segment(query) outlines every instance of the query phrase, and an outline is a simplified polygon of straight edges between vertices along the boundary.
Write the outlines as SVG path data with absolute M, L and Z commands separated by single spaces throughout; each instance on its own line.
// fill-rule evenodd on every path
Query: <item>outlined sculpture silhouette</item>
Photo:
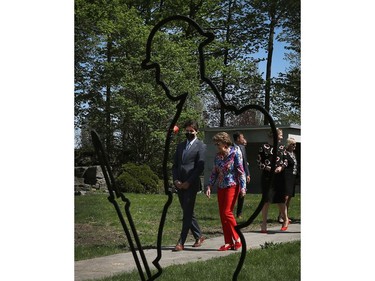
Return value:
M 204 47 L 214 40 L 214 34 L 209 32 L 205 32 L 196 22 L 188 17 L 180 15 L 176 15 L 167 18 L 159 22 L 151 31 L 147 41 L 146 50 L 146 58 L 142 63 L 142 67 L 145 69 L 154 69 L 156 82 L 158 84 L 163 88 L 168 98 L 173 101 L 180 101 L 176 107 L 176 113 L 169 127 L 169 132 L 166 139 L 163 166 L 163 171 L 165 192 L 168 196 L 168 200 L 165 205 L 164 209 L 166 212 L 172 201 L 172 193 L 168 190 L 167 159 L 171 139 L 170 138 L 173 128 L 176 124 L 177 120 L 181 114 L 182 108 L 186 100 L 188 93 L 182 94 L 176 97 L 171 95 L 168 87 L 161 79 L 160 65 L 156 62 L 151 62 L 151 51 L 152 41 L 157 31 L 163 26 L 172 21 L 184 21 L 197 30 L 199 34 L 207 38 L 198 45 L 200 79 L 204 82 L 207 83 L 214 93 L 220 104 L 221 108 L 236 115 L 243 113 L 248 110 L 253 109 L 260 111 L 267 119 L 271 127 L 273 134 L 273 141 L 275 148 L 277 143 L 277 137 L 276 128 L 272 116 L 261 105 L 251 104 L 247 105 L 239 109 L 232 105 L 228 105 L 222 98 L 216 85 L 206 76 L 205 72 Z M 242 242 L 241 256 L 239 262 L 233 275 L 233 280 L 237 280 L 239 273 L 242 268 L 246 255 L 246 241 L 241 231 L 241 229 L 250 225 L 259 214 L 267 198 L 269 188 L 262 190 L 262 197 L 254 213 L 243 223 L 236 226 L 236 230 L 240 237 Z M 161 240 L 166 213 L 163 212 L 159 228 L 157 250 L 158 248 L 158 256 L 153 263 L 157 264 L 161 257 Z M 273 155 L 271 166 L 272 168 L 271 173 L 273 178 L 275 164 L 276 162 L 276 155 Z M 270 186 L 272 183 L 271 179 Z
M 149 35 L 146 45 L 146 57 L 141 64 L 144 69 L 149 70 L 154 69 L 156 83 L 162 87 L 171 102 L 177 102 L 176 111 L 170 124 L 167 132 L 165 141 L 162 166 L 164 189 L 167 200 L 164 205 L 159 225 L 157 240 L 157 256 L 152 262 L 158 271 L 152 275 L 136 230 L 130 211 L 130 201 L 116 186 L 108 160 L 98 134 L 94 131 L 91 132 L 93 143 L 102 168 L 109 192 L 109 201 L 113 204 L 115 208 L 129 243 L 141 280 L 154 280 L 162 274 L 162 268 L 159 263 L 162 257 L 162 237 L 166 218 L 168 210 L 173 200 L 173 193 L 169 185 L 169 175 L 167 166 L 172 138 L 174 128 L 180 116 L 189 93 L 186 93 L 176 96 L 171 95 L 170 89 L 161 78 L 160 64 L 151 61 L 151 52 L 152 42 L 157 32 L 165 25 L 173 21 L 183 21 L 189 24 L 189 27 L 193 28 L 205 39 L 198 45 L 199 72 L 201 81 L 207 83 L 214 93 L 220 104 L 220 107 L 226 111 L 238 115 L 248 110 L 253 109 L 260 111 L 269 122 L 273 135 L 274 147 L 277 143 L 277 136 L 275 124 L 270 114 L 261 105 L 251 104 L 247 105 L 239 109 L 232 105 L 228 105 L 221 96 L 218 89 L 205 73 L 204 47 L 214 40 L 214 34 L 210 32 L 206 32 L 193 20 L 188 17 L 179 15 L 166 18 L 154 26 Z M 236 230 L 241 239 L 242 244 L 241 255 L 237 267 L 233 274 L 232 280 L 236 280 L 242 268 L 246 255 L 246 241 L 241 231 L 241 229 L 250 225 L 259 214 L 268 195 L 268 189 L 263 189 L 261 199 L 254 213 L 243 223 L 236 226 Z M 121 199 L 125 204 L 125 208 L 126 221 L 118 204 L 116 199 Z M 273 167 L 271 171 L 273 177 L 276 160 L 276 153 L 272 159 L 271 167 Z M 140 258 L 135 248 L 135 244 L 137 246 Z M 142 266 L 140 261 L 144 262 Z

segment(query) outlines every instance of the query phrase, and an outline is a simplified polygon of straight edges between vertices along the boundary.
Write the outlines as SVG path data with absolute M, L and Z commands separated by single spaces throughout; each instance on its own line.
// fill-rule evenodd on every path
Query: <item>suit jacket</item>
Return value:
M 205 156 L 206 146 L 203 142 L 198 139 L 196 139 L 188 150 L 184 153 L 186 146 L 186 141 L 179 143 L 174 156 L 174 160 L 172 168 L 173 177 L 173 181 L 178 180 L 182 182 L 188 181 L 192 189 L 200 190 L 201 185 L 200 176 L 204 170 L 204 162 Z
M 250 176 L 250 173 L 247 160 L 246 150 L 245 146 L 240 144 L 241 145 L 237 145 L 240 147 L 242 153 L 243 161 L 243 165 L 245 172 L 245 177 Z

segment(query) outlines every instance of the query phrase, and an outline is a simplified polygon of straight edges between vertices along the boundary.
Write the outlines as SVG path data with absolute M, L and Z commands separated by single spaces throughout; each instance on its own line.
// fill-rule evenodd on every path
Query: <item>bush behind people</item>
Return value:
M 122 165 L 120 173 L 116 180 L 116 182 L 121 191 L 127 193 L 136 193 L 155 194 L 159 193 L 163 189 L 162 182 L 158 177 L 151 169 L 148 165 L 144 164 L 143 165 L 139 165 L 132 163 L 128 163 L 123 165 Z

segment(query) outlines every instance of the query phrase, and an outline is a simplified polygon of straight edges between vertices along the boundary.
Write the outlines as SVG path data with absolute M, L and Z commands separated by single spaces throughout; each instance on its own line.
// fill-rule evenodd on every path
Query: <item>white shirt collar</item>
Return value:
M 190 144 L 190 146 L 194 143 L 197 138 L 196 136 L 192 141 L 189 142 L 187 139 L 186 145 Z

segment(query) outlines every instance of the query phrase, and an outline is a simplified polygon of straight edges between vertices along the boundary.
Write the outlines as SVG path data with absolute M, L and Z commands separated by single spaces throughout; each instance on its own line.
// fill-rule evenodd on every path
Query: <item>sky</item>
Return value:
M 0 48 L 1 105 L 0 116 L 2 132 L 0 140 L 1 153 L 0 164 L 2 193 L 0 206 L 1 224 L 0 240 L 2 244 L 0 253 L 3 263 L 0 273 L 0 280 L 51 280 L 51 275 L 55 281 L 74 280 L 74 198 L 73 194 L 74 176 L 73 171 L 74 129 L 73 125 L 74 89 L 73 63 L 74 55 L 74 2 L 67 0 L 22 0 L 18 1 L 2 1 L 0 5 L 0 26 L 3 39 Z M 372 147 L 374 79 L 375 46 L 372 34 L 374 8 L 372 1 L 302 0 L 302 179 L 302 280 L 370 280 L 373 275 L 373 260 L 364 256 L 375 251 L 372 221 L 374 193 L 373 180 L 375 151 Z
M 285 59 L 285 54 L 286 50 L 284 49 L 285 45 L 283 42 L 274 41 L 274 45 L 272 63 L 271 73 L 271 77 L 277 77 L 279 72 L 286 72 L 286 70 L 289 66 L 289 62 Z M 263 61 L 258 63 L 259 70 L 262 74 L 262 76 L 265 80 L 266 70 L 266 61 Z M 268 55 L 264 52 L 260 52 L 260 53 L 254 56 L 254 57 L 258 58 L 262 57 L 266 57 Z

